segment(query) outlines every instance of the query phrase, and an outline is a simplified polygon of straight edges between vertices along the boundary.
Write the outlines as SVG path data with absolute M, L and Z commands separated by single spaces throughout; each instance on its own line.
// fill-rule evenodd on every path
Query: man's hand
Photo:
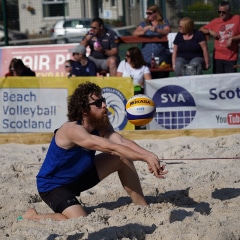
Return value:
M 90 30 L 86 35 L 85 38 L 88 42 L 91 40 L 94 35 Z
M 164 171 L 165 169 L 165 165 L 160 166 L 160 161 L 157 157 L 153 159 L 153 157 L 148 163 L 148 168 L 150 172 L 151 173 L 152 173 L 158 178 L 165 178 L 165 176 L 168 172 L 169 171 Z
M 216 31 L 209 30 L 209 34 L 215 38 L 215 39 L 219 39 L 220 37 L 219 33 L 215 32 Z

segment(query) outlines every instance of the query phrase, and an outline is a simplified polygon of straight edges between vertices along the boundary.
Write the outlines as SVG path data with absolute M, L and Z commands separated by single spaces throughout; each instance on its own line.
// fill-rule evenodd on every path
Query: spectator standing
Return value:
M 25 65 L 21 59 L 17 59 L 14 63 L 12 68 L 14 73 L 14 76 L 36 76 L 35 72 L 30 69 L 30 68 Z
M 214 19 L 207 24 L 201 27 L 200 30 L 204 33 L 214 37 L 214 42 L 213 63 L 213 73 L 230 73 L 238 71 L 234 67 L 237 63 L 238 58 L 240 35 L 240 15 L 231 15 L 231 7 L 229 1 L 223 1 L 219 4 L 218 9 L 219 17 Z
M 190 18 L 186 17 L 179 20 L 179 31 L 176 36 L 173 43 L 173 47 L 172 62 L 174 71 L 176 76 L 182 76 L 182 72 L 185 64 L 189 64 L 198 66 L 199 64 L 204 69 L 209 69 L 209 55 L 206 40 L 204 34 L 200 31 L 194 29 L 194 21 Z
M 102 19 L 100 18 L 94 18 L 91 23 L 91 31 L 82 39 L 81 44 L 85 46 L 89 46 L 91 51 L 89 58 L 91 60 L 96 64 L 97 68 L 98 71 L 105 70 L 105 71 L 109 71 L 111 77 L 112 76 L 116 76 L 116 72 L 120 57 L 118 56 L 119 48 L 119 39 L 116 33 L 111 29 L 105 27 Z
M 17 58 L 12 58 L 9 65 L 9 70 L 5 75 L 5 77 L 12 76 L 14 76 L 14 64 L 17 60 Z
M 144 92 L 144 81 L 152 79 L 150 71 L 144 59 L 140 49 L 137 47 L 132 47 L 127 50 L 127 51 L 125 60 L 122 60 L 119 65 L 117 71 L 117 76 L 127 77 L 131 77 L 133 79 L 134 87 L 134 94 L 143 94 Z
M 156 5 L 151 5 L 153 6 L 149 6 L 146 12 L 147 16 L 147 18 L 142 22 L 140 24 L 135 30 L 133 33 L 134 36 L 165 36 L 169 33 L 171 32 L 171 28 L 167 19 L 164 19 L 159 7 Z M 169 50 L 168 49 L 168 43 L 144 43 L 142 44 L 142 48 L 141 50 L 144 57 L 144 59 L 150 68 L 151 64 L 152 55 L 153 53 L 154 57 L 159 57 L 159 63 L 160 63 L 164 61 L 169 64 L 171 61 L 171 54 Z M 155 72 L 151 74 L 153 78 L 163 77 L 167 77 L 170 73 L 162 72 Z
M 67 61 L 66 59 L 64 66 L 67 77 L 70 78 L 72 76 L 71 73 L 74 61 L 75 60 L 69 59 Z
M 55 131 L 45 159 L 37 176 L 37 185 L 39 193 L 44 202 L 54 211 L 54 213 L 38 214 L 36 210 L 32 208 L 17 219 L 39 220 L 48 218 L 56 220 L 64 220 L 88 215 L 86 211 L 75 196 L 79 196 L 81 192 L 93 187 L 113 172 L 117 172 L 120 180 L 124 188 L 131 198 L 134 204 L 146 207 L 147 203 L 143 194 L 139 178 L 133 162 L 136 161 L 144 161 L 148 166 L 148 170 L 158 178 L 163 178 L 168 171 L 164 171 L 165 165 L 160 166 L 160 162 L 158 157 L 150 151 L 146 150 L 134 142 L 125 138 L 114 130 L 108 119 L 108 109 L 100 87 L 93 83 L 87 82 L 79 85 L 69 99 L 68 104 L 68 121 Z M 95 156 L 96 151 L 100 152 Z
M 86 47 L 80 44 L 75 47 L 71 49 L 69 49 L 69 52 L 71 52 L 75 61 L 73 61 L 72 70 L 70 74 L 72 76 L 96 76 L 97 72 L 96 64 L 87 57 L 86 56 Z

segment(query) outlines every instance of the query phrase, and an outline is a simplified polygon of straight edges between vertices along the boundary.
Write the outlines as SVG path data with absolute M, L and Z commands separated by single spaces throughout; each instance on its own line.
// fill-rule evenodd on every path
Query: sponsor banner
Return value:
M 190 76 L 174 78 L 159 79 L 146 81 L 145 93 L 154 100 L 156 107 L 156 112 L 153 120 L 147 125 L 148 129 L 187 129 L 232 128 L 239 128 L 240 124 L 240 110 L 239 106 L 240 100 L 240 73 L 233 73 L 231 74 L 224 74 L 206 75 Z
M 64 68 L 64 62 L 67 60 L 72 58 L 71 54 L 68 50 L 78 44 L 51 44 L 49 45 L 44 45 L 22 46 L 14 46 L 4 47 L 0 48 L 1 63 L 0 68 L 0 76 L 4 76 L 9 70 L 9 65 L 12 58 L 17 58 L 22 59 L 25 65 L 29 67 L 36 72 L 36 76 L 47 77 L 63 77 L 67 75 Z M 87 56 L 89 53 L 89 49 L 87 49 Z
M 54 78 L 48 77 L 9 77 L 7 78 L 0 78 L 0 100 L 1 104 L 0 109 L 0 132 L 4 133 L 39 132 L 52 132 L 63 124 L 67 119 L 67 97 L 72 94 L 76 87 L 82 82 L 86 82 L 86 78 L 80 77 L 69 78 L 63 77 Z M 129 98 L 133 97 L 133 84 L 131 78 L 113 77 L 103 78 L 105 77 L 88 77 L 87 81 L 94 82 L 102 88 L 109 112 L 109 119 L 115 130 L 134 130 L 134 126 L 128 122 L 126 117 L 125 106 Z

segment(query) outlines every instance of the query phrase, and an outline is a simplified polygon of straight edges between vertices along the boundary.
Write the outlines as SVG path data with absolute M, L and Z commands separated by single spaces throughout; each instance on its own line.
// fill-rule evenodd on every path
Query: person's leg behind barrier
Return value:
M 206 68 L 205 67 L 205 65 L 204 58 L 200 57 L 196 57 L 192 59 L 189 63 L 189 64 L 197 66 L 196 67 L 196 75 L 198 75 L 202 74 L 202 69 Z
M 233 67 L 235 66 L 233 65 L 237 65 L 237 61 L 229 61 L 225 60 L 224 63 L 224 72 L 227 73 L 233 73 L 237 72 L 237 69 Z
M 185 64 L 188 64 L 188 61 L 183 58 L 179 57 L 177 57 L 175 63 L 175 68 L 174 73 L 175 71 L 175 76 L 183 76 L 183 69 Z
M 223 61 L 225 60 L 221 60 L 215 59 L 215 73 L 217 74 L 221 73 L 225 73 L 224 70 L 225 72 L 224 67 Z

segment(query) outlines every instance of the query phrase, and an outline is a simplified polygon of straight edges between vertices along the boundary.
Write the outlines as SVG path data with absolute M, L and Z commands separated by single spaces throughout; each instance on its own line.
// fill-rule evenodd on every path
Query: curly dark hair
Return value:
M 88 100 L 89 96 L 95 95 L 99 97 L 100 97 L 102 93 L 102 89 L 97 85 L 95 83 L 89 82 L 87 80 L 87 82 L 79 84 L 72 95 L 68 97 L 68 114 L 67 114 L 69 121 L 78 121 L 82 122 L 83 117 L 82 116 L 83 112 L 84 112 L 88 113 L 90 110 L 90 106 L 88 105 L 89 101 Z

